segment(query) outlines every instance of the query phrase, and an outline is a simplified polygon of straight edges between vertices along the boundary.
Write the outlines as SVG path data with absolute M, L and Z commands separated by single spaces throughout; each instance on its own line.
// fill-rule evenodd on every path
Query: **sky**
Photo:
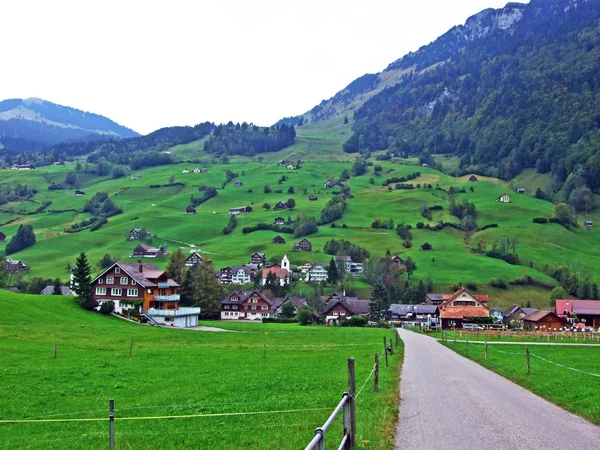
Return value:
M 56 103 L 103 115 L 142 134 L 167 126 L 196 124 L 202 122 L 252 122 L 259 125 L 271 125 L 281 118 L 302 114 L 364 74 L 381 72 L 389 64 L 409 52 L 416 50 L 483 9 L 503 7 L 509 0 L 252 0 L 185 1 L 87 0 L 20 0 L 0 2 L 0 41 L 2 45 L 2 69 L 0 73 L 0 99 L 37 97 Z

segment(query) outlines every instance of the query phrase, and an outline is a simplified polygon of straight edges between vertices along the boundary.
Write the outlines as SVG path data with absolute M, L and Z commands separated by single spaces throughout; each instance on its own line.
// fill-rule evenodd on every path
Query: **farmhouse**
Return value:
M 339 322 L 340 318 L 347 318 L 358 315 L 367 315 L 370 310 L 370 300 L 360 300 L 355 297 L 347 297 L 344 292 L 337 292 L 330 296 L 321 297 L 322 300 L 326 301 L 325 314 L 325 320 L 327 324 L 333 324 Z
M 294 244 L 294 250 L 297 251 L 312 251 L 312 246 L 311 242 L 306 239 L 304 239 L 299 242 L 295 243 Z
M 68 296 L 72 296 L 77 295 L 67 286 L 61 286 L 60 288 L 61 290 L 61 294 L 59 295 Z M 54 293 L 54 286 L 50 285 L 44 288 L 40 293 L 42 295 L 53 295 Z
M 252 271 L 250 267 L 245 265 L 240 266 L 231 266 L 231 282 L 234 284 L 241 284 L 250 283 L 252 280 Z
M 13 274 L 29 270 L 29 267 L 20 261 L 11 259 L 6 259 L 5 262 L 4 266 L 4 270 L 6 274 Z
M 137 180 L 142 178 L 143 177 L 139 174 L 134 174 L 130 176 L 131 180 Z
M 190 205 L 186 207 L 185 213 L 188 214 L 196 214 L 196 208 L 192 205 Z
M 295 169 L 294 165 L 290 164 L 289 164 L 285 167 L 289 170 L 291 170 Z
M 523 188 L 517 188 L 516 191 L 517 194 L 523 194 L 525 193 L 525 189 Z
M 429 326 L 436 325 L 439 321 L 439 310 L 437 305 L 422 304 L 420 305 L 396 304 L 391 304 L 388 313 L 390 320 L 398 320 L 404 322 L 411 322 Z
M 201 255 L 196 251 L 192 251 L 191 253 L 186 259 L 185 265 L 189 267 L 194 267 L 203 262 L 203 259 Z
M 310 195 L 309 197 L 309 201 L 314 201 L 318 200 L 318 197 L 315 195 Z
M 277 225 L 284 225 L 285 223 L 285 219 L 281 217 L 278 217 L 274 219 L 274 224 Z
M 529 314 L 523 318 L 523 327 L 525 331 L 555 332 L 562 331 L 562 328 L 567 324 L 566 320 L 560 317 L 551 311 L 536 311 L 530 314 Z
M 272 312 L 275 317 L 279 317 L 281 314 L 283 305 L 288 302 L 292 304 L 294 308 L 294 314 L 296 314 L 300 308 L 309 308 L 307 300 L 302 298 L 287 296 L 284 298 L 272 298 Z
M 4 242 L 5 241 L 7 236 L 2 232 L 0 232 L 0 242 Z
M 244 207 L 239 207 L 231 208 L 229 211 L 229 215 L 235 215 L 244 213 L 248 213 L 252 211 L 252 207 L 248 206 L 242 206 Z
M 12 171 L 13 170 L 31 170 L 35 169 L 35 166 L 31 164 L 29 164 L 19 165 L 15 164 L 11 166 Z
M 258 290 L 253 291 L 235 291 L 220 301 L 221 317 L 222 320 L 261 320 L 265 318 L 273 317 L 272 302 Z
M 287 207 L 287 202 L 282 202 L 280 201 L 275 205 L 274 210 L 279 210 L 286 209 Z
M 470 182 L 477 182 L 478 180 L 476 176 L 475 175 L 471 175 L 469 179 L 467 180 Z
M 133 251 L 133 256 L 142 257 L 154 257 L 168 254 L 168 250 L 167 245 L 160 246 L 159 248 L 152 247 L 146 244 L 139 244 Z
M 189 171 L 188 167 L 185 167 L 182 171 L 182 173 L 186 174 L 190 172 Z
M 324 183 L 324 187 L 325 189 L 337 187 L 342 187 L 342 185 L 340 181 L 334 180 L 328 180 Z
M 276 265 L 268 266 L 263 269 L 261 283 L 263 286 L 266 285 L 269 275 L 274 276 L 278 280 L 280 285 L 283 286 L 290 283 L 291 273 L 289 260 L 285 254 L 280 265 Z
M 522 308 L 514 304 L 502 312 L 502 321 L 505 325 L 514 327 L 519 328 L 523 326 L 523 318 L 529 314 L 538 311 L 534 308 Z
M 506 203 L 510 203 L 510 197 L 506 194 L 504 194 L 498 198 L 497 199 L 496 201 L 499 202 Z
M 251 264 L 257 265 L 257 267 L 259 267 L 265 264 L 266 264 L 266 257 L 265 253 L 260 253 L 256 252 L 251 255 Z
M 567 319 L 576 317 L 578 319 L 586 326 L 590 326 L 596 328 L 600 328 L 600 301 L 596 300 L 574 300 L 556 299 L 556 313 L 559 317 Z
M 238 180 L 234 180 L 236 181 L 232 184 L 236 187 L 239 187 L 243 185 L 242 181 Z
M 431 245 L 431 244 L 430 244 L 426 242 L 420 246 L 420 250 L 425 251 L 431 251 L 433 249 Z
M 278 235 L 272 239 L 272 243 L 275 244 L 285 244 L 286 242 L 284 238 L 283 238 L 279 235 Z
M 591 220 L 586 220 L 585 222 L 585 226 L 588 227 L 592 227 L 593 225 L 593 221 Z
M 79 190 L 75 190 L 74 195 L 77 196 L 81 196 L 85 195 L 85 192 L 81 190 L 77 189 Z
M 92 297 L 101 304 L 107 301 L 113 301 L 115 305 L 115 311 L 120 312 L 140 304 L 142 316 L 147 318 L 155 324 L 168 325 L 180 327 L 190 327 L 197 326 L 200 308 L 194 307 L 179 307 L 180 296 L 178 292 L 179 285 L 171 279 L 168 273 L 151 264 L 142 264 L 140 260 L 136 263 L 128 263 L 118 262 L 114 264 L 92 280 Z
M 463 324 L 468 322 L 475 318 L 481 318 L 490 317 L 490 312 L 486 305 L 488 301 L 488 296 L 471 295 L 466 289 L 462 288 L 453 294 L 443 299 L 442 303 L 438 305 L 440 312 L 440 316 L 442 329 L 455 328 L 460 328 Z
M 149 232 L 146 229 L 142 228 L 135 228 L 131 230 L 130 230 L 128 238 L 128 240 L 133 240 L 146 239 L 151 237 Z
M 323 264 L 319 263 L 313 263 L 307 272 L 306 282 L 322 282 L 328 280 L 328 273 L 326 269 Z

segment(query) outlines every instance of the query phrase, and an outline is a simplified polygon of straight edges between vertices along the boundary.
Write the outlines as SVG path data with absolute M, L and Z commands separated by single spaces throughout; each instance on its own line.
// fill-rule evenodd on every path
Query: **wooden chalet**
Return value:
M 282 210 L 287 208 L 287 203 L 285 202 L 280 201 L 279 203 L 278 201 L 273 209 L 276 210 Z
M 185 265 L 189 267 L 195 267 L 203 262 L 203 257 L 196 251 L 194 251 L 190 253 L 190 254 L 186 259 Z
M 529 314 L 530 314 L 538 310 L 534 308 L 523 308 L 514 304 L 502 311 L 502 322 L 506 325 L 515 327 L 520 328 L 523 324 L 523 318 Z
M 185 213 L 188 214 L 196 214 L 196 208 L 192 205 L 190 205 L 186 207 Z
M 74 195 L 77 196 L 84 196 L 85 194 L 86 193 L 82 190 L 78 190 L 80 189 L 76 190 L 75 189 Z
M 238 207 L 232 208 L 230 209 L 228 214 L 231 215 L 235 215 L 239 214 L 248 213 L 252 211 L 252 207 L 248 206 L 244 206 L 242 207 Z
M 425 251 L 431 251 L 433 249 L 432 245 L 426 242 L 420 246 L 420 250 Z
M 585 226 L 588 227 L 592 227 L 593 225 L 593 221 L 591 220 L 586 220 L 585 222 Z
M 251 264 L 255 264 L 259 267 L 266 264 L 267 259 L 265 253 L 260 253 L 256 252 L 251 255 Z
M 137 263 L 129 263 L 117 262 L 97 276 L 91 281 L 93 298 L 100 304 L 107 301 L 113 301 L 115 305 L 115 313 L 140 306 L 142 316 L 155 325 L 168 325 L 180 327 L 190 327 L 197 326 L 200 308 L 194 307 L 179 307 L 180 296 L 178 291 L 179 285 L 171 279 L 168 273 L 152 264 L 143 264 L 139 259 Z
M 310 195 L 309 197 L 309 201 L 314 201 L 318 200 L 318 197 L 315 195 Z
M 312 246 L 311 242 L 306 239 L 304 239 L 299 242 L 295 243 L 294 244 L 294 250 L 297 251 L 308 251 L 308 252 L 312 251 Z
M 586 327 L 590 326 L 596 329 L 600 328 L 600 300 L 556 299 L 556 314 L 560 317 L 568 320 L 573 319 L 577 320 Z
M 523 328 L 525 331 L 554 332 L 562 331 L 567 324 L 567 320 L 558 316 L 558 315 L 551 311 L 536 311 L 530 314 L 529 314 L 523 318 Z
M 309 304 L 305 298 L 294 297 L 290 296 L 286 296 L 285 298 L 272 298 L 272 311 L 274 316 L 277 317 L 281 315 L 283 305 L 288 302 L 292 304 L 294 308 L 294 313 L 296 314 L 300 308 L 309 308 Z
M 326 305 L 324 313 L 326 324 L 334 324 L 339 323 L 339 320 L 343 318 L 348 318 L 357 315 L 361 315 L 365 316 L 369 314 L 370 310 L 370 300 L 360 300 L 355 297 L 347 297 L 344 292 L 336 292 L 330 296 L 321 297 L 322 300 L 326 301 Z
M 457 328 L 461 328 L 464 323 L 469 323 L 474 319 L 490 317 L 490 312 L 486 305 L 489 300 L 487 296 L 472 295 L 466 289 L 462 288 L 453 294 L 444 298 L 442 303 L 438 305 L 440 312 L 440 317 L 442 329 Z
M 277 225 L 284 225 L 285 223 L 285 219 L 282 217 L 278 217 L 274 219 L 274 224 Z
M 157 248 L 146 244 L 139 244 L 133 251 L 133 257 L 155 257 L 168 254 L 168 249 L 166 245 L 161 246 Z
M 525 189 L 523 188 L 517 188 L 516 191 L 517 194 L 523 194 L 525 193 Z
M 234 291 L 228 296 L 224 298 L 220 301 L 221 317 L 222 320 L 261 320 L 265 318 L 273 317 L 273 302 L 266 297 L 258 290 L 252 291 Z
M 272 243 L 275 244 L 285 244 L 286 242 L 284 238 L 279 235 L 278 235 L 272 239 Z
M 468 180 L 470 182 L 477 182 L 478 180 L 476 176 L 475 175 L 471 175 Z
M 151 237 L 149 232 L 146 230 L 142 228 L 135 228 L 129 231 L 128 240 L 135 240 L 146 239 Z
M 29 266 L 25 265 L 25 264 L 18 260 L 9 259 L 5 259 L 4 266 L 4 270 L 6 274 L 15 274 L 21 272 L 28 271 L 30 270 Z
M 510 203 L 510 198 L 507 194 L 503 194 L 503 195 L 496 199 L 497 202 L 506 203 Z
M 404 322 L 409 322 L 420 325 L 433 326 L 439 323 L 439 309 L 437 305 L 429 304 L 412 305 L 404 304 L 391 304 L 387 314 L 390 320 L 394 320 Z

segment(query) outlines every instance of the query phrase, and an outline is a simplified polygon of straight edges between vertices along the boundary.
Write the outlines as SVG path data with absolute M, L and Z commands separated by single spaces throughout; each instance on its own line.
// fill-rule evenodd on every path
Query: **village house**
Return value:
M 130 180 L 138 180 L 142 178 L 143 177 L 139 174 L 132 174 L 130 178 L 132 179 Z
M 81 190 L 77 189 L 76 191 L 75 189 L 74 195 L 77 196 L 84 196 L 85 194 L 85 192 Z
M 265 264 L 267 260 L 266 257 L 265 253 L 262 253 L 256 252 L 251 255 L 251 264 L 253 264 L 259 267 Z
M 420 246 L 420 250 L 425 251 L 431 251 L 433 249 L 432 245 L 426 242 Z
M 305 298 L 301 298 L 289 296 L 284 297 L 286 298 L 273 298 L 271 307 L 272 309 L 272 313 L 274 317 L 280 317 L 283 309 L 283 305 L 289 302 L 293 306 L 294 310 L 294 316 L 300 308 L 309 308 L 309 304 Z
M 359 315 L 364 316 L 368 315 L 370 311 L 370 300 L 360 300 L 355 297 L 347 297 L 345 292 L 336 292 L 330 296 L 321 297 L 322 300 L 326 302 L 324 312 L 326 324 L 338 324 L 340 319 Z
M 598 300 L 556 299 L 556 314 L 560 317 L 574 322 L 578 320 L 587 327 L 592 327 L 596 329 L 600 328 L 600 301 Z
M 467 180 L 470 182 L 477 182 L 478 180 L 476 176 L 475 175 L 471 175 L 469 179 Z
M 203 257 L 196 251 L 192 251 L 188 257 L 186 259 L 185 265 L 188 267 L 195 267 L 203 262 Z
M 517 188 L 516 191 L 517 194 L 523 194 L 525 193 L 525 189 L 523 188 Z
M 295 243 L 294 244 L 294 251 L 308 251 L 308 252 L 312 251 L 312 246 L 311 242 L 306 239 L 304 239 L 299 242 Z
M 248 213 L 252 211 L 252 207 L 248 206 L 242 206 L 244 207 L 239 207 L 231 208 L 229 211 L 229 215 L 235 215 L 239 214 Z
M 190 327 L 197 326 L 200 307 L 179 307 L 180 296 L 178 292 L 179 286 L 175 281 L 171 279 L 168 273 L 151 264 L 142 264 L 139 259 L 137 263 L 129 263 L 117 262 L 97 276 L 91 281 L 93 298 L 100 304 L 109 301 L 113 301 L 115 306 L 115 312 L 120 313 L 140 305 L 142 316 L 157 325 L 168 325 L 180 327 Z
M 74 296 L 77 294 L 71 290 L 69 286 L 60 286 L 61 292 L 60 296 L 61 295 L 66 296 Z M 39 293 L 42 295 L 54 295 L 54 286 L 52 285 L 48 285 Z
M 19 260 L 7 259 L 5 259 L 4 270 L 6 274 L 13 274 L 25 271 L 28 271 L 30 268 Z
M 318 197 L 315 195 L 310 195 L 309 197 L 309 201 L 314 201 L 318 200 Z
M 7 236 L 2 232 L 0 232 L 0 242 L 4 242 L 5 241 Z
M 523 318 L 523 328 L 525 331 L 538 332 L 555 332 L 562 331 L 567 325 L 567 321 L 551 311 L 536 311 L 530 314 L 529 314 Z
M 234 184 L 233 182 L 234 187 L 239 187 L 243 185 L 242 181 L 238 180 L 235 180 Z
M 240 266 L 231 266 L 231 282 L 234 284 L 241 284 L 250 283 L 252 280 L 252 272 L 251 268 L 245 265 Z
M 440 316 L 442 329 L 457 328 L 461 328 L 463 324 L 479 318 L 486 318 L 490 317 L 490 312 L 487 307 L 488 299 L 488 295 L 472 295 L 466 289 L 462 288 L 449 296 L 443 296 L 443 301 L 438 306 L 440 312 Z
M 593 225 L 593 221 L 591 220 L 586 220 L 585 222 L 585 226 L 588 227 L 592 227 Z
M 506 203 L 510 203 L 510 198 L 507 194 L 503 194 L 503 195 L 499 197 L 496 201 L 499 202 Z
M 139 244 L 133 251 L 133 257 L 149 257 L 153 258 L 158 256 L 167 255 L 168 253 L 168 248 L 166 244 L 157 248 L 146 244 Z
M 261 283 L 262 286 L 266 285 L 268 274 L 273 274 L 278 280 L 280 285 L 283 286 L 290 283 L 290 279 L 292 274 L 290 267 L 290 262 L 285 254 L 280 265 L 267 266 L 263 269 Z
M 185 167 L 182 171 L 182 173 L 186 174 L 190 172 L 189 171 L 188 167 Z
M 351 276 L 356 277 L 360 276 L 364 271 L 364 265 L 363 263 L 359 263 L 353 262 L 351 257 L 346 255 L 343 259 L 344 263 L 344 267 L 345 271 L 351 275 Z
M 192 205 L 190 205 L 186 207 L 185 213 L 189 215 L 190 214 L 196 214 L 196 208 Z
M 327 180 L 324 184 L 324 188 L 326 189 L 330 188 L 339 187 L 341 188 L 342 186 L 341 182 L 336 180 Z
M 279 203 L 278 201 L 273 209 L 276 210 L 282 210 L 287 208 L 287 203 L 285 202 L 280 201 Z
M 523 325 L 523 318 L 529 314 L 530 314 L 538 310 L 534 308 L 523 308 L 515 304 L 505 309 L 502 313 L 502 322 L 506 325 L 512 328 L 521 328 Z
M 305 277 L 306 282 L 323 282 L 328 280 L 328 272 L 324 265 L 320 263 L 313 263 L 307 272 L 306 279 Z
M 409 322 L 418 326 L 424 325 L 429 326 L 436 326 L 439 322 L 439 310 L 437 305 L 425 304 L 416 305 L 400 304 L 391 304 L 388 312 L 388 316 L 390 320 L 405 322 Z
M 221 317 L 222 320 L 261 320 L 265 318 L 273 317 L 272 302 L 259 291 L 256 290 L 252 291 L 235 291 L 220 301 Z
M 286 242 L 284 238 L 279 235 L 278 235 L 272 239 L 272 243 L 275 244 L 285 244 Z
M 295 169 L 294 165 L 290 164 L 289 164 L 285 167 L 289 170 L 293 170 Z
M 194 174 L 196 174 L 204 173 L 208 170 L 201 168 L 203 169 L 199 168 L 194 168 L 193 171 Z
M 397 256 L 392 256 L 391 261 L 392 259 L 392 263 L 399 267 L 403 265 L 404 265 L 404 261 L 401 257 Z
M 31 170 L 35 169 L 35 166 L 31 164 L 22 164 L 24 165 L 13 164 L 11 167 L 12 170 Z
M 278 217 L 274 219 L 274 224 L 277 225 L 284 225 L 285 223 L 285 219 L 281 217 Z
M 145 229 L 143 228 L 135 228 L 129 231 L 128 240 L 134 240 L 147 239 L 151 237 L 150 233 Z

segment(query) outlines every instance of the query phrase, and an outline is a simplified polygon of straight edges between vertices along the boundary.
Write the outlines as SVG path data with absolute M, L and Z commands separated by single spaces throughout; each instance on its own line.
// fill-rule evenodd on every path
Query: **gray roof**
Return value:
M 160 269 L 155 264 L 146 264 L 117 262 L 104 271 L 92 280 L 94 282 L 115 266 L 119 266 L 123 271 L 143 287 L 157 287 L 157 284 L 151 280 L 156 280 L 164 274 L 168 275 L 165 271 Z M 171 287 L 178 287 L 179 285 L 175 281 L 168 277 L 167 281 Z M 140 264 L 142 266 L 142 270 L 140 273 Z
M 409 313 L 423 315 L 427 314 L 431 314 L 435 315 L 438 311 L 437 305 L 422 304 L 418 305 L 398 304 L 391 304 L 389 310 L 391 313 L 400 316 L 407 316 Z
M 48 285 L 42 290 L 40 294 L 43 295 L 52 295 L 54 292 L 54 286 L 50 285 Z M 61 295 L 67 296 L 71 296 L 75 295 L 68 286 L 61 286 Z

